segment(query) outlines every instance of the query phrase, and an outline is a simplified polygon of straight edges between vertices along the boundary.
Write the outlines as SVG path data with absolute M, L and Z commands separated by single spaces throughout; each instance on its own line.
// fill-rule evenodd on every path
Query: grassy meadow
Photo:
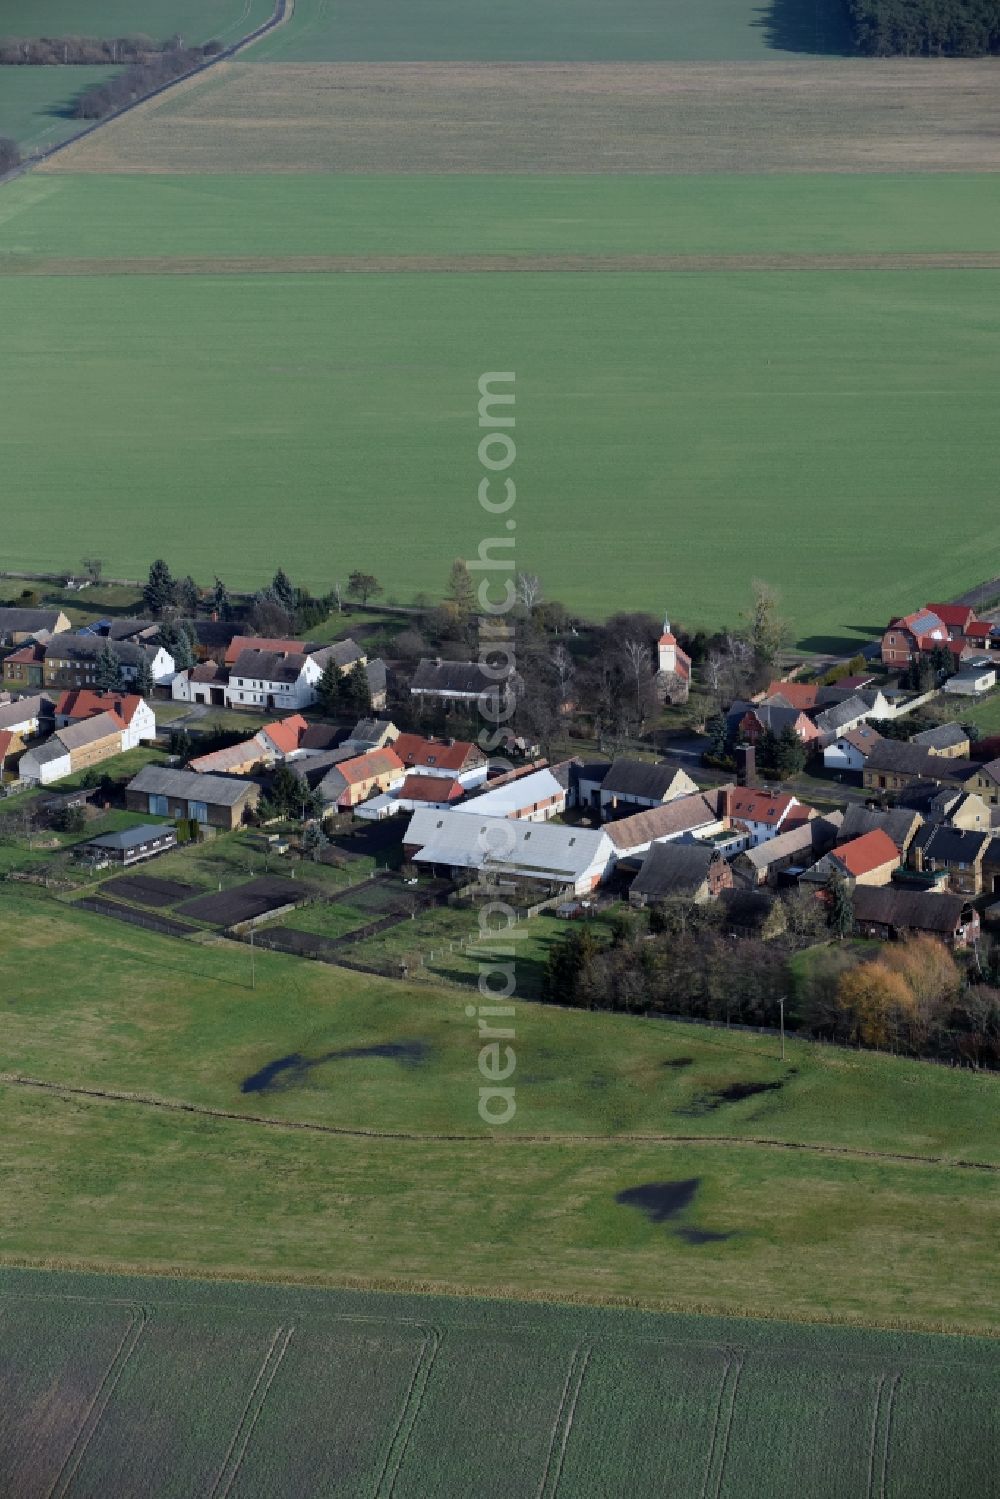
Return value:
M 478 1115 L 478 1039 L 464 992 L 403 985 L 259 951 L 251 989 L 248 951 L 223 942 L 180 943 L 98 918 L 37 894 L 4 893 L 0 953 L 4 973 L 3 1166 L 9 1189 L 0 1208 L 0 1232 L 7 1257 L 235 1274 L 300 1276 L 554 1297 L 627 1298 L 671 1308 L 975 1330 L 994 1327 L 989 1294 L 998 1209 L 993 1171 L 955 1165 L 957 1161 L 999 1162 L 994 1079 L 792 1042 L 782 1065 L 774 1038 L 517 1004 L 517 1117 L 507 1129 L 488 1129 Z M 733 1103 L 719 1098 L 734 1082 L 772 1085 Z M 643 1208 L 648 1191 L 667 1193 L 664 1212 Z M 15 1075 L 52 1083 L 51 1089 L 15 1083 Z
M 179 32 L 186 45 L 196 45 L 214 38 L 230 42 L 254 29 L 273 12 L 272 0 L 143 0 L 137 5 L 134 0 L 32 0 L 29 6 L 21 0 L 0 0 L 0 37 L 77 36 L 82 35 L 101 38 L 142 35 L 162 40 Z M 32 72 L 45 72 L 49 69 L 33 68 Z
M 411 61 L 480 61 L 759 60 L 810 54 L 844 53 L 850 48 L 842 7 L 834 0 L 795 0 L 756 6 L 751 0 L 665 0 L 617 0 L 611 7 L 602 0 L 514 0 L 501 8 L 484 0 L 389 0 L 296 0 L 291 20 L 261 41 L 246 55 L 256 61 L 303 62 Z
M 79 65 L 75 66 L 5 66 L 0 69 L 0 135 L 14 139 L 25 157 L 55 146 L 79 133 L 86 123 L 73 117 L 73 107 L 78 96 L 88 87 L 106 81 L 119 71 L 116 67 Z M 0 35 L 7 34 L 0 23 Z
M 152 1482 L 166 1499 L 206 1494 L 221 1480 L 241 1499 L 322 1493 L 336 1499 L 391 1492 L 407 1499 L 463 1494 L 502 1499 L 516 1493 L 603 1499 L 610 1494 L 664 1493 L 694 1499 L 708 1491 L 732 1499 L 807 1491 L 814 1499 L 863 1494 L 872 1473 L 886 1499 L 949 1499 L 988 1492 L 997 1414 L 990 1395 L 994 1348 L 978 1341 L 600 1310 L 294 1288 L 11 1271 L 0 1272 L 8 1377 L 0 1372 L 0 1462 L 17 1483 L 55 1483 L 68 1471 L 86 1492 L 135 1492 Z M 44 1449 L 34 1446 L 40 1419 L 47 1423 Z
M 153 544 L 135 509 L 156 518 L 156 548 L 183 574 L 210 556 L 232 586 L 258 586 L 277 556 L 299 581 L 319 590 L 357 566 L 375 571 L 392 597 L 442 589 L 452 553 L 474 556 L 479 543 L 477 381 L 484 369 L 518 372 L 518 565 L 541 573 L 548 593 L 588 613 L 668 606 L 687 625 L 736 621 L 754 575 L 777 582 L 800 639 L 820 645 L 877 627 L 902 600 L 954 593 L 979 581 L 999 535 L 991 466 L 1000 375 L 994 355 L 1000 320 L 989 271 L 905 273 L 457 274 L 100 277 L 87 282 L 85 299 L 75 278 L 10 277 L 4 284 L 6 350 L 18 367 L 2 449 L 7 483 L 23 497 L 5 524 L 8 566 L 69 565 L 91 545 L 93 514 L 103 516 L 105 568 L 119 575 L 142 575 Z M 927 544 L 956 492 L 969 525 L 945 549 Z M 448 555 L 441 557 L 440 524 L 449 530 Z M 233 516 L 240 516 L 240 546 L 233 549 Z

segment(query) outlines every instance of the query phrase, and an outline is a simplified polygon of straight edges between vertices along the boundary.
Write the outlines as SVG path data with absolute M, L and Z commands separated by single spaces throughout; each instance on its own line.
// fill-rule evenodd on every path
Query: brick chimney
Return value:
M 719 809 L 719 819 L 729 823 L 732 817 L 733 799 L 733 788 L 730 784 L 720 788 Z

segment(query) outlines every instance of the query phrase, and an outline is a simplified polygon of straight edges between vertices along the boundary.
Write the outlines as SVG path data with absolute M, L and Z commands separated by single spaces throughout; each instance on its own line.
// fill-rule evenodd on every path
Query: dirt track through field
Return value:
M 432 256 L 353 255 L 256 257 L 167 257 L 97 258 L 0 256 L 0 275 L 88 277 L 154 275 L 392 274 L 457 272 L 474 273 L 592 273 L 596 272 L 659 273 L 796 271 L 805 272 L 859 271 L 1000 270 L 1000 252 L 927 253 L 704 255 L 480 255 Z
M 212 1108 L 140 1093 L 82 1087 L 10 1073 L 0 1073 L 0 1085 L 16 1086 L 44 1092 L 181 1113 L 262 1127 L 350 1138 L 437 1144 L 455 1143 L 497 1145 L 498 1137 L 486 1133 L 421 1132 L 329 1125 Z M 521 1134 L 504 1132 L 501 1143 L 522 1146 L 597 1146 L 601 1145 L 712 1146 L 738 1146 L 841 1157 L 852 1160 L 920 1165 L 1000 1173 L 1000 1164 L 935 1156 L 879 1151 L 809 1142 L 784 1141 L 768 1137 L 626 1133 L 594 1135 L 575 1133 Z
M 261 64 L 226 62 L 73 144 L 38 170 L 118 172 L 584 173 L 1000 171 L 1000 60 L 823 60 L 770 63 L 522 64 Z

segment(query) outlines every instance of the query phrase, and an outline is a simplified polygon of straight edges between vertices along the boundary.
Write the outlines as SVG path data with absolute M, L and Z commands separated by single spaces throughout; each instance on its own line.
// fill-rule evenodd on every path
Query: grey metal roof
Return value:
M 911 846 L 922 850 L 925 859 L 950 865 L 962 863 L 971 865 L 980 859 L 991 839 L 991 833 L 958 828 L 945 824 L 927 824 L 918 830 Z
M 823 855 L 833 846 L 844 819 L 843 813 L 836 811 L 822 817 L 814 818 L 757 846 L 747 850 L 738 857 L 747 861 L 758 871 L 766 869 L 772 864 L 799 853 Z
M 245 779 L 224 777 L 147 764 L 128 784 L 126 790 L 230 806 L 238 805 L 256 789 L 256 783 Z
M 605 831 L 586 830 L 549 822 L 536 823 L 501 817 L 459 815 L 458 809 L 449 811 L 415 810 L 402 841 L 419 849 L 418 860 L 450 866 L 518 873 L 555 880 L 580 878 L 605 851 L 611 856 L 610 842 Z
M 858 720 L 871 711 L 872 703 L 864 694 L 856 693 L 841 702 L 834 704 L 815 715 L 815 724 L 822 732 L 836 734 L 842 728 Z
M 168 835 L 176 836 L 176 830 L 172 824 L 142 824 L 134 827 L 98 836 L 88 840 L 86 845 L 121 850 L 129 849 Z
M 109 648 L 123 664 L 135 666 L 144 661 L 152 662 L 158 648 L 151 646 L 140 646 L 130 641 L 113 641 L 95 636 L 73 635 L 62 633 L 54 636 L 45 646 L 45 660 L 79 660 L 93 661 Z
M 122 724 L 117 715 L 110 712 L 102 712 L 72 724 L 58 731 L 57 737 L 68 750 L 77 749 L 122 732 Z

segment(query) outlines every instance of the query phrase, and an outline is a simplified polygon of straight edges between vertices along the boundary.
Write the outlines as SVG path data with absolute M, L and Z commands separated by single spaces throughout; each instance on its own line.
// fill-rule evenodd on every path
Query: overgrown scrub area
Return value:
M 77 98 L 74 110 L 77 119 L 100 119 L 147 95 L 189 72 L 221 51 L 219 42 L 209 42 L 203 46 L 193 48 L 170 44 L 145 56 L 106 81 L 84 90 Z
M 236 1495 L 291 1499 L 321 1491 L 329 1499 L 382 1493 L 386 1473 L 399 1499 L 462 1494 L 484 1499 L 571 1494 L 577 1499 L 668 1493 L 678 1499 L 719 1492 L 729 1499 L 796 1493 L 827 1499 L 863 1493 L 873 1470 L 887 1499 L 926 1499 L 989 1493 L 998 1419 L 991 1389 L 995 1349 L 984 1341 L 615 1310 L 259 1285 L 235 1285 L 13 1270 L 0 1273 L 5 1333 L 5 1377 L 0 1375 L 0 1465 L 18 1495 L 56 1483 L 76 1456 L 74 1486 L 88 1493 L 130 1493 L 138 1476 L 173 1496 L 207 1495 L 216 1481 Z
M 1000 52 L 1000 0 L 847 0 L 855 44 L 861 52 L 874 56 L 976 57 Z
M 183 44 L 178 37 L 158 43 L 148 36 L 130 36 L 103 38 L 72 35 L 55 37 L 15 38 L 0 36 L 0 66 L 30 66 L 120 64 L 146 64 L 160 54 L 175 50 Z
M 812 892 L 797 891 L 786 899 L 749 891 L 725 904 L 698 905 L 680 897 L 652 909 L 647 918 L 621 913 L 609 923 L 572 929 L 548 954 L 543 996 L 558 1003 L 647 1015 L 678 1015 L 735 1025 L 777 1027 L 783 1018 L 789 1029 L 813 1038 L 991 1069 L 1000 1068 L 1000 944 L 986 942 L 978 955 L 959 961 L 936 938 L 920 936 L 881 946 L 837 940 L 837 924 L 845 934 L 854 923 L 849 894 L 842 888 L 831 890 L 827 914 Z

